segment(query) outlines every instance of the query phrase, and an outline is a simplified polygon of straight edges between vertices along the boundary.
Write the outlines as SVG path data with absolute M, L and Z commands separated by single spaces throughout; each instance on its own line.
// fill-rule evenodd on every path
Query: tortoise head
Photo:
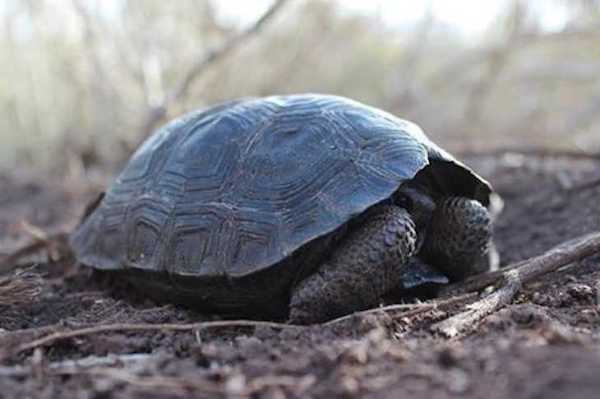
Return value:
M 436 207 L 436 203 L 425 188 L 419 185 L 415 185 L 408 183 L 400 187 L 393 197 L 394 204 L 407 210 L 411 216 L 416 227 L 418 239 L 416 248 L 420 248 L 424 240 L 426 232 L 429 226 L 432 215 Z

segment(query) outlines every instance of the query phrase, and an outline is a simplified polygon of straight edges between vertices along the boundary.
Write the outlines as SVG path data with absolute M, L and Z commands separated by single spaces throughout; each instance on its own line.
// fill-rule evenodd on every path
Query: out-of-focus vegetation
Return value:
M 600 152 L 600 3 L 592 0 L 546 1 L 557 7 L 569 7 L 564 26 L 558 30 L 544 30 L 530 1 L 506 1 L 506 7 L 482 35 L 466 42 L 450 28 L 426 12 L 421 22 L 403 27 L 386 26 L 378 17 L 348 12 L 342 2 L 310 0 L 288 1 L 255 35 L 242 41 L 232 51 L 190 75 L 193 67 L 248 27 L 229 24 L 217 15 L 217 1 L 103 0 L 3 0 L 0 10 L 0 76 L 0 168 L 49 167 L 57 171 L 98 166 L 110 169 L 120 164 L 151 127 L 188 110 L 235 97 L 278 93 L 323 92 L 340 94 L 375 105 L 421 124 L 435 140 L 452 149 L 492 149 L 497 146 L 557 148 Z M 171 96 L 188 73 L 191 79 L 184 92 Z

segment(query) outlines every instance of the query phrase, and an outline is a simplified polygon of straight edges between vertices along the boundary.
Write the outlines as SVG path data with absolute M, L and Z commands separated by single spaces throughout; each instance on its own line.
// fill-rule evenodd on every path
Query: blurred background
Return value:
M 213 0 L 0 0 L 0 170 L 40 169 L 54 173 L 78 173 L 98 169 L 112 174 L 147 135 L 165 121 L 189 110 L 236 97 L 279 93 L 316 92 L 340 94 L 374 105 L 420 124 L 433 139 L 454 152 L 490 152 L 499 149 L 600 152 L 600 1 L 588 0 L 431 0 L 427 1 L 365 0 Z

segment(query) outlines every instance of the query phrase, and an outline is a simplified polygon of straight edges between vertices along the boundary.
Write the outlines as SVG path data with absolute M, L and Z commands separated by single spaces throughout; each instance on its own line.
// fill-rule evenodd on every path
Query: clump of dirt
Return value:
M 450 341 L 432 333 L 427 326 L 459 310 L 465 304 L 431 309 L 412 318 L 401 312 L 348 319 L 340 323 L 303 328 L 239 327 L 177 331 L 167 329 L 147 331 L 111 331 L 58 340 L 42 348 L 5 356 L 0 372 L 0 397 L 79 398 L 225 397 L 270 398 L 302 397 L 431 398 L 485 397 L 492 398 L 594 398 L 600 390 L 597 372 L 600 368 L 600 256 L 593 256 L 575 265 L 545 276 L 526 286 L 511 305 L 487 317 L 473 333 Z M 541 253 L 564 241 L 600 228 L 600 160 L 583 158 L 503 154 L 499 156 L 476 156 L 466 160 L 493 183 L 506 204 L 496 224 L 496 239 L 503 265 Z M 150 301 L 126 283 L 103 276 L 99 277 L 87 269 L 74 271 L 61 262 L 29 264 L 29 270 L 43 275 L 39 292 L 30 302 L 0 307 L 0 347 L 3 353 L 52 332 L 115 323 L 186 323 L 215 320 L 219 317 Z M 71 228 L 92 193 L 84 189 L 74 192 L 56 182 L 44 183 L 3 176 L 4 194 L 0 194 L 0 252 L 9 252 L 28 237 L 10 227 L 23 218 L 51 232 Z

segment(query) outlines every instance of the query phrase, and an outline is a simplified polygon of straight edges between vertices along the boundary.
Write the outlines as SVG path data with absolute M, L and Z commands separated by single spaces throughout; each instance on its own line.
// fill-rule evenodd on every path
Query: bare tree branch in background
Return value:
M 211 66 L 232 52 L 249 39 L 259 33 L 264 27 L 283 7 L 290 0 L 275 0 L 268 10 L 249 27 L 227 40 L 219 47 L 210 51 L 196 62 L 182 78 L 181 80 L 174 85 L 173 89 L 166 94 L 161 104 L 151 107 L 144 119 L 140 135 L 142 139 L 146 137 L 162 119 L 167 113 L 169 107 L 174 103 L 184 98 L 188 92 L 191 85 L 195 81 Z
M 73 8 L 81 21 L 83 26 L 85 47 L 86 53 L 92 65 L 94 72 L 95 78 L 90 82 L 99 88 L 111 83 L 107 77 L 105 69 L 97 54 L 98 42 L 96 32 L 94 28 L 92 19 L 81 0 L 72 0 Z
M 531 32 L 521 32 L 518 37 L 518 40 L 510 44 L 513 52 L 528 50 L 536 45 L 568 43 L 573 42 L 576 44 L 578 40 L 588 41 L 600 40 L 600 27 L 590 27 L 592 28 L 565 29 L 560 31 L 547 33 Z M 469 65 L 477 65 L 484 62 L 506 46 L 506 42 L 495 46 L 483 47 L 479 47 L 469 51 L 462 52 L 459 56 L 454 58 L 443 67 L 437 73 L 431 84 L 432 88 L 437 88 L 445 86 L 449 76 L 454 76 L 458 75 Z
M 106 68 L 99 58 L 98 53 L 102 39 L 111 37 L 111 28 L 102 22 L 101 18 L 93 17 L 86 8 L 87 3 L 82 0 L 72 0 L 74 10 L 83 23 L 84 32 L 84 39 L 86 46 L 85 50 L 89 57 L 95 70 L 102 74 L 96 77 L 95 81 L 103 84 L 107 84 L 107 77 Z M 144 84 L 142 73 L 136 65 L 132 65 L 131 61 L 124 54 L 125 50 L 123 46 L 112 46 L 116 52 L 116 57 L 119 61 L 119 65 L 126 71 L 130 78 L 141 86 Z M 116 94 L 114 86 L 108 88 L 112 90 L 112 94 Z
M 430 33 L 435 22 L 433 13 L 432 2 L 430 1 L 427 6 L 427 10 L 411 43 L 404 58 L 404 62 L 399 66 L 397 75 L 401 80 L 400 84 L 402 85 L 398 93 L 394 94 L 393 105 L 399 109 L 405 108 L 415 102 L 416 93 L 418 89 L 416 83 L 415 75 L 421 65 L 425 52 Z
M 565 131 L 570 133 L 585 130 L 589 128 L 598 118 L 600 114 L 600 94 L 589 99 L 589 104 L 582 109 L 570 116 L 567 121 Z
M 468 95 L 464 119 L 473 123 L 477 123 L 480 119 L 482 110 L 485 105 L 485 101 L 503 71 L 509 64 L 510 59 L 515 51 L 514 43 L 519 42 L 523 34 L 526 9 L 526 5 L 519 0 L 515 0 L 513 4 L 511 13 L 508 18 L 507 22 L 508 28 L 508 34 L 503 44 L 490 53 L 486 61 L 486 72 L 473 87 Z
M 101 112 L 90 112 L 88 117 L 93 120 L 93 126 L 101 126 L 106 119 L 115 120 L 114 109 L 104 105 L 114 101 L 118 94 L 113 81 L 105 65 L 100 56 L 100 42 L 101 36 L 97 30 L 94 18 L 90 15 L 90 11 L 86 8 L 86 4 L 81 0 L 72 0 L 73 8 L 81 22 L 83 29 L 83 50 L 85 55 L 91 66 L 91 72 L 88 79 L 89 85 L 94 94 L 94 107 L 104 110 Z M 72 135 L 65 136 L 65 147 L 71 149 L 71 167 L 81 168 L 87 163 L 92 162 L 98 158 L 97 150 L 92 142 L 86 144 L 73 139 Z M 73 84 L 77 84 L 75 78 Z
M 53 0 L 10 1 L 11 6 L 0 9 L 0 72 L 4 78 L 0 92 L 0 169 L 28 165 L 44 168 L 53 167 L 65 174 L 94 172 L 96 167 L 115 172 L 135 145 L 161 122 L 191 103 L 210 103 L 246 95 L 319 91 L 339 94 L 377 106 L 420 123 L 440 144 L 452 151 L 492 150 L 495 146 L 520 149 L 537 147 L 551 150 L 600 152 L 600 74 L 600 9 L 596 0 L 552 0 L 542 9 L 523 0 L 520 7 L 527 8 L 526 18 L 515 25 L 511 0 L 504 1 L 503 15 L 491 20 L 487 29 L 465 36 L 460 27 L 461 20 L 440 23 L 425 12 L 420 22 L 399 22 L 395 27 L 370 12 L 354 12 L 341 2 L 298 0 L 284 20 L 268 21 L 282 4 L 269 0 L 259 15 L 273 4 L 272 9 L 241 27 L 228 25 L 215 16 L 218 10 L 244 12 L 213 0 L 149 1 L 118 1 L 119 7 L 108 13 L 99 1 L 69 0 L 65 7 L 56 7 Z M 547 12 L 558 11 L 558 24 L 544 19 Z

